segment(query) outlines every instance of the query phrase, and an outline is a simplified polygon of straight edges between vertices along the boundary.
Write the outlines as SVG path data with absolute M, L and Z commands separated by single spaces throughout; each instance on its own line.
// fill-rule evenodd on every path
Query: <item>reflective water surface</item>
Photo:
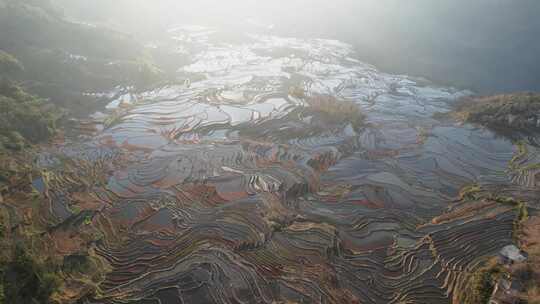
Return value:
M 108 263 L 110 271 L 96 293 L 83 303 L 449 303 L 469 272 L 482 258 L 511 243 L 515 210 L 483 201 L 468 205 L 458 202 L 461 188 L 474 184 L 495 188 L 502 184 L 521 188 L 520 177 L 507 169 L 517 149 L 509 141 L 478 127 L 433 118 L 436 112 L 450 112 L 451 103 L 470 92 L 441 87 L 424 80 L 379 72 L 375 67 L 357 60 L 351 47 L 338 41 L 317 39 L 307 40 L 248 33 L 239 41 L 228 42 L 217 30 L 194 26 L 182 26 L 170 30 L 178 50 L 190 58 L 191 63 L 177 70 L 184 82 L 143 93 L 127 93 L 114 100 L 102 112 L 92 117 L 96 130 L 51 148 L 40 156 L 39 164 L 50 172 L 51 211 L 60 219 L 67 219 L 77 214 L 74 204 L 83 204 L 85 210 L 93 210 L 90 224 L 100 230 L 103 236 L 94 246 L 94 252 Z M 332 96 L 332 100 L 354 104 L 366 118 L 362 122 L 351 120 L 345 111 L 327 118 L 330 111 L 322 106 L 315 111 L 309 101 L 314 96 Z M 73 169 L 68 173 L 62 168 L 68 165 Z M 76 199 L 84 188 L 84 199 Z

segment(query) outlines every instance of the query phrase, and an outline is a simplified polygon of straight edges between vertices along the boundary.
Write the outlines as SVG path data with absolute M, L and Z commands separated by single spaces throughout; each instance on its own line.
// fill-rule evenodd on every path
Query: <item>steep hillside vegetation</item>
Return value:
M 514 94 L 510 94 L 481 97 L 467 98 L 460 103 L 457 108 L 457 114 L 465 121 L 474 123 L 478 123 L 500 131 L 512 132 L 519 131 L 540 131 L 540 94 L 526 93 L 518 93 Z
M 155 65 L 153 58 L 148 49 L 128 35 L 101 27 L 69 21 L 63 14 L 62 10 L 51 1 L 43 0 L 0 0 L 0 64 L 0 68 L 9 73 L 12 79 L 22 83 L 29 91 L 71 110 L 76 113 L 84 112 L 98 98 L 83 93 L 106 92 L 118 86 L 143 88 L 148 87 L 165 79 L 161 69 Z M 7 54 L 16 54 L 16 60 L 13 56 Z

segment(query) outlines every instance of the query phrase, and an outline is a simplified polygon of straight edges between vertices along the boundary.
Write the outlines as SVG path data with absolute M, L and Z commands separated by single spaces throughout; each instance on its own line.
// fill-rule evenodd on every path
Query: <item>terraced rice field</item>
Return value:
M 105 277 L 98 290 L 80 303 L 135 304 L 214 303 L 451 303 L 481 260 L 512 243 L 517 207 L 482 197 L 482 190 L 511 195 L 519 192 L 525 200 L 537 197 L 534 188 L 537 168 L 526 165 L 535 158 L 533 148 L 523 149 L 483 128 L 433 118 L 433 113 L 450 111 L 451 103 L 470 92 L 437 86 L 425 80 L 387 74 L 355 59 L 351 46 L 336 41 L 295 39 L 263 35 L 246 35 L 241 43 L 227 41 L 211 28 L 181 27 L 171 30 L 179 50 L 192 60 L 177 73 L 188 80 L 183 85 L 169 86 L 148 92 L 118 94 L 103 113 L 96 113 L 91 120 L 81 125 L 81 134 L 42 152 L 38 162 L 45 176 L 34 184 L 50 197 L 48 211 L 57 223 L 50 236 L 56 250 L 69 254 L 85 246 L 106 265 Z M 92 236 L 91 241 L 68 233 L 75 230 Z

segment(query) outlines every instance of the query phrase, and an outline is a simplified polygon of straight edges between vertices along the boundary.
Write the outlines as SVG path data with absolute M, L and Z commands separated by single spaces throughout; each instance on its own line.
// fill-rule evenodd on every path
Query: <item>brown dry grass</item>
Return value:
M 530 304 L 540 304 L 540 216 L 534 216 L 536 217 L 531 217 L 523 223 L 522 229 L 521 246 L 529 255 L 527 262 L 528 275 L 526 285 L 527 290 L 524 293 L 522 297 Z
M 472 122 L 500 129 L 503 128 L 519 129 L 536 128 L 536 119 L 538 118 L 535 113 L 540 112 L 540 94 L 528 93 L 517 93 L 513 94 L 504 94 L 491 96 L 471 97 L 462 98 L 455 106 L 456 110 L 450 115 L 461 121 Z M 509 117 L 517 117 L 516 118 L 509 122 Z
M 463 287 L 464 289 L 457 294 L 452 303 L 467 304 L 472 304 L 487 303 L 493 291 L 495 284 L 500 277 L 503 276 L 504 271 L 500 265 L 499 265 L 496 257 L 495 257 L 488 260 L 471 274 L 471 275 Z
M 353 102 L 339 99 L 331 95 L 314 95 L 305 99 L 309 109 L 313 111 L 321 114 L 328 120 L 333 123 L 344 122 L 350 122 L 356 130 L 364 124 L 365 117 L 358 106 Z

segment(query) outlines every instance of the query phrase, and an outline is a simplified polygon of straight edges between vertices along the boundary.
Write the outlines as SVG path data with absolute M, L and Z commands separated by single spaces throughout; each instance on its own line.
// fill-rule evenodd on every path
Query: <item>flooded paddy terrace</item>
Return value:
M 269 35 L 246 35 L 241 44 L 215 39 L 216 31 L 195 27 L 181 27 L 171 31 L 179 48 L 192 62 L 177 72 L 186 82 L 142 93 L 126 93 L 93 117 L 94 130 L 43 152 L 37 162 L 44 170 L 51 213 L 62 231 L 73 229 L 94 231 L 95 240 L 89 243 L 58 233 L 55 242 L 68 253 L 84 245 L 108 265 L 107 273 L 97 292 L 80 303 L 127 303 L 150 304 L 189 303 L 449 303 L 463 287 L 470 272 L 485 258 L 513 242 L 513 228 L 518 214 L 515 207 L 482 198 L 480 188 L 536 196 L 530 184 L 536 175 L 516 168 L 528 157 L 509 141 L 485 129 L 432 118 L 435 113 L 449 111 L 453 101 L 471 92 L 439 87 L 424 80 L 387 74 L 355 59 L 352 47 L 334 40 L 282 38 Z

